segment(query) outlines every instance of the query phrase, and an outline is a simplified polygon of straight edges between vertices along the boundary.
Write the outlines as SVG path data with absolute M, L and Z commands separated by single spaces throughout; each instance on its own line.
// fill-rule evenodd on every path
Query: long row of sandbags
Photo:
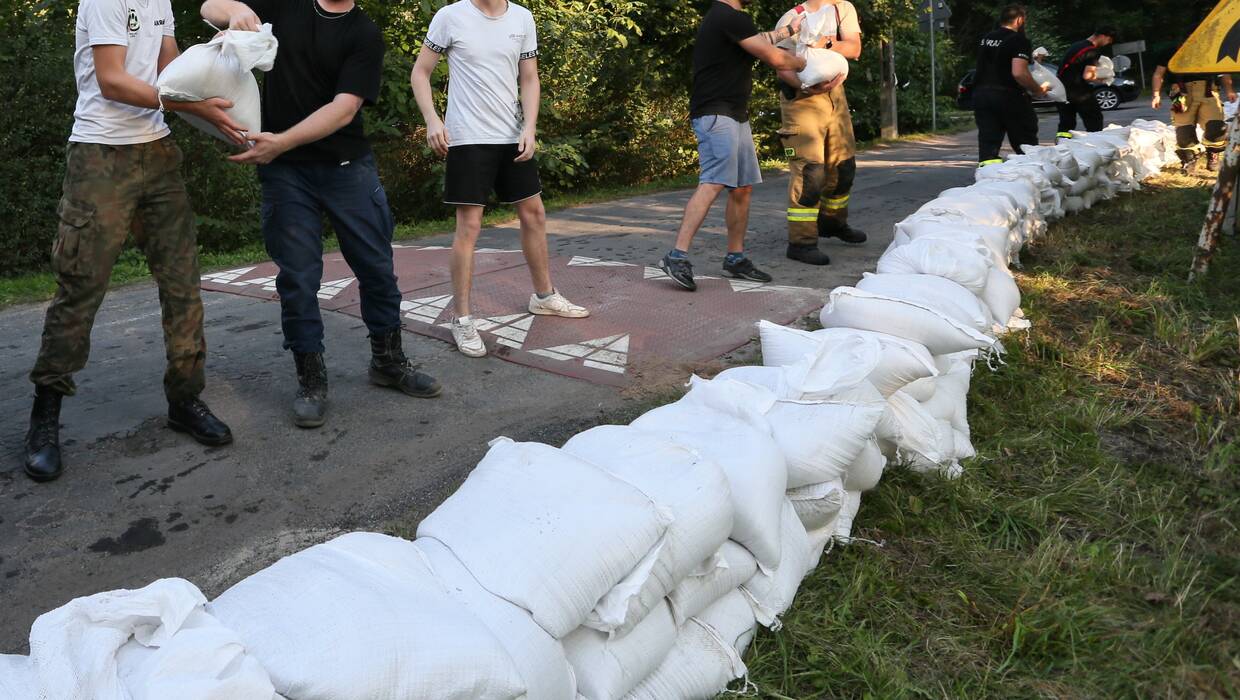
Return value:
M 1063 214 L 1134 188 L 1174 158 L 1174 133 L 1157 122 L 1076 137 L 978 170 L 975 185 L 949 190 L 897 225 L 894 240 L 871 275 L 830 293 L 816 331 L 759 323 L 764 365 L 732 368 L 709 380 L 694 377 L 684 397 L 624 425 L 597 426 L 574 437 L 560 448 L 499 438 L 458 490 L 420 524 L 415 541 L 356 532 L 292 555 L 240 582 L 210 603 L 189 581 L 167 578 L 137 591 L 116 591 L 80 599 L 38 618 L 32 629 L 30 657 L 0 657 L 0 698 L 80 699 L 287 700 L 576 700 L 710 698 L 747 673 L 742 658 L 759 624 L 777 630 L 803 579 L 833 544 L 848 544 L 863 493 L 876 488 L 891 463 L 957 478 L 962 460 L 974 455 L 966 412 L 970 378 L 977 362 L 1000 363 L 1004 335 L 1027 328 L 1012 271 L 1022 247 Z

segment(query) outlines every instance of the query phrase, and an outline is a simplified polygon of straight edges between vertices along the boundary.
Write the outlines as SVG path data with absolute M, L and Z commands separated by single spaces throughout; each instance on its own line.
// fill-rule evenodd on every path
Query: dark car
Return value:
M 1117 109 L 1121 104 L 1135 100 L 1140 96 L 1140 88 L 1134 81 L 1124 76 L 1121 67 L 1122 63 L 1117 59 L 1117 76 L 1112 85 L 1094 83 L 1094 94 L 1101 108 L 1106 111 Z M 970 69 L 960 81 L 956 101 L 959 108 L 966 110 L 973 110 L 973 90 L 975 78 L 975 71 Z M 1034 108 L 1052 108 L 1057 103 L 1046 99 L 1034 99 Z

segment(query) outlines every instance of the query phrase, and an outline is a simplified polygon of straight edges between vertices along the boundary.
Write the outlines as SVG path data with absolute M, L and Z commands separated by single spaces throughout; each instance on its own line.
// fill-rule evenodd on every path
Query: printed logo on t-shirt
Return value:
M 134 34 L 138 32 L 140 28 L 140 24 L 138 16 L 134 9 L 130 8 L 128 15 L 128 29 L 129 33 Z
M 514 33 L 509 35 L 509 39 L 519 44 L 524 42 L 528 36 L 527 34 L 518 34 Z

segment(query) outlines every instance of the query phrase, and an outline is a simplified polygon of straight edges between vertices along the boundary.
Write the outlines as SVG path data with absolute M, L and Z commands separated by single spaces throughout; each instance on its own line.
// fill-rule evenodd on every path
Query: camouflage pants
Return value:
M 40 353 L 30 376 L 32 382 L 69 396 L 76 393 L 72 375 L 84 367 L 89 356 L 92 325 L 108 288 L 111 271 L 131 231 L 146 258 L 158 286 L 167 359 L 164 387 L 168 399 L 176 401 L 196 397 L 204 387 L 205 347 L 199 273 L 193 215 L 179 169 L 183 155 L 170 136 L 151 143 L 121 146 L 70 142 L 67 149 L 67 167 L 59 209 L 59 228 L 52 254 L 52 266 L 59 288 L 47 312 Z

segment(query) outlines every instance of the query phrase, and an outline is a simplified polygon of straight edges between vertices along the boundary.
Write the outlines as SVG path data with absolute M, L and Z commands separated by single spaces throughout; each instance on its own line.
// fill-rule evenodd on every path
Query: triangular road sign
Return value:
M 1192 34 L 1171 59 L 1169 67 L 1173 72 L 1182 74 L 1201 73 L 1211 74 L 1240 72 L 1240 3 L 1233 0 L 1223 0 Z

